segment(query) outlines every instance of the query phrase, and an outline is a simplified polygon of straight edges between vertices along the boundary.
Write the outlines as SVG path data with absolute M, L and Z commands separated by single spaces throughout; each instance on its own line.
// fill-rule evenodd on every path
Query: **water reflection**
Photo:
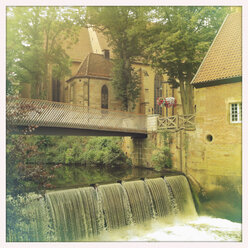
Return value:
M 55 185 L 56 189 L 61 189 L 81 187 L 88 186 L 92 184 L 105 184 L 114 183 L 118 181 L 127 181 L 136 180 L 142 178 L 155 178 L 167 175 L 176 175 L 181 173 L 169 170 L 157 171 L 150 169 L 139 167 L 133 167 L 129 166 L 123 167 L 115 167 L 113 168 L 109 167 L 105 167 L 77 166 L 73 165 L 71 166 L 63 166 L 55 171 L 55 177 L 52 182 L 53 185 Z

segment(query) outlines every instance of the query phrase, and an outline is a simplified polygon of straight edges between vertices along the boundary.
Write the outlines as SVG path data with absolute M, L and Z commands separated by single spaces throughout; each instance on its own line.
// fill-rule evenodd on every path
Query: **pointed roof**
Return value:
M 92 41 L 89 34 L 88 28 L 84 27 L 82 27 L 78 32 L 78 39 L 76 43 L 74 44 L 70 44 L 66 41 L 63 45 L 64 50 L 65 49 L 67 54 L 68 54 L 72 61 L 77 62 L 82 62 L 86 56 L 90 53 L 94 53 L 92 46 Z M 102 50 L 106 49 L 111 51 L 110 52 L 111 56 L 113 56 L 112 49 L 108 44 L 107 37 L 106 37 L 101 33 L 96 30 L 94 30 L 98 39 L 101 51 Z
M 212 44 L 209 49 L 196 74 L 191 83 L 196 87 L 202 87 L 207 86 L 216 85 L 216 82 L 220 82 L 225 79 L 227 83 L 231 80 L 229 79 L 240 78 L 237 80 L 241 80 L 242 73 L 242 69 L 241 32 L 241 13 L 238 12 L 228 15 L 221 27 Z
M 72 61 L 81 62 L 82 62 L 82 58 L 83 60 L 88 54 L 88 53 L 92 52 L 91 42 L 89 36 L 88 29 L 83 27 L 79 30 L 78 37 L 78 39 L 76 43 L 71 45 L 68 48 L 68 43 L 67 41 L 64 45 L 64 48 L 71 59 Z
M 77 71 L 76 75 L 75 75 L 66 82 L 68 82 L 74 79 L 75 78 L 94 78 L 105 79 L 109 80 L 111 78 L 112 64 L 111 60 L 104 57 L 104 55 L 92 53 L 89 53 L 85 59 L 81 64 L 78 71 Z

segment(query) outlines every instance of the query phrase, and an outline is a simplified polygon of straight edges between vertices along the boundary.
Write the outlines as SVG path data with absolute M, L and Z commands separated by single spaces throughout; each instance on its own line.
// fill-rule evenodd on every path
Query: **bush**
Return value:
M 27 194 L 29 195 L 13 197 L 7 195 L 6 202 L 6 236 L 7 242 L 11 242 L 24 241 L 28 242 L 31 241 L 54 241 L 54 231 L 50 224 L 50 218 L 47 206 L 46 205 L 44 199 L 41 195 L 33 194 Z
M 98 166 L 103 166 L 114 167 L 124 165 L 130 165 L 131 161 L 127 157 L 121 149 L 121 139 L 118 137 L 91 137 L 63 136 L 29 136 L 27 139 L 28 144 L 33 147 L 36 147 L 36 153 L 34 153 L 30 156 L 25 158 L 25 162 L 31 164 L 70 164 L 70 165 L 74 164 Z
M 91 139 L 90 139 L 86 146 L 84 154 L 84 159 L 86 164 L 88 165 L 105 166 L 112 167 L 116 167 L 124 165 L 130 165 L 130 161 L 121 149 L 121 140 L 120 138 L 100 137 L 95 137 Z
M 170 152 L 169 143 L 170 138 L 167 133 L 168 132 L 162 132 L 161 135 L 162 135 L 163 143 L 161 148 L 157 148 L 153 154 L 151 158 L 152 164 L 155 169 L 159 171 L 164 168 L 172 168 L 172 157 Z

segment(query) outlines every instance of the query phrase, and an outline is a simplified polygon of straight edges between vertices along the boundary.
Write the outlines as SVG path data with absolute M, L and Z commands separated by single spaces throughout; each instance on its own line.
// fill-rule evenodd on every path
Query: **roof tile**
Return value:
M 241 39 L 241 13 L 236 12 L 229 15 L 224 22 L 220 30 L 208 51 L 191 84 L 198 84 L 211 81 L 236 77 L 242 75 L 242 62 Z
M 109 59 L 104 58 L 104 55 L 92 53 L 90 53 L 81 64 L 77 73 L 72 78 L 67 81 L 69 81 L 74 78 L 86 77 L 90 77 L 103 78 L 110 79 L 111 75 L 112 65 L 111 60 Z

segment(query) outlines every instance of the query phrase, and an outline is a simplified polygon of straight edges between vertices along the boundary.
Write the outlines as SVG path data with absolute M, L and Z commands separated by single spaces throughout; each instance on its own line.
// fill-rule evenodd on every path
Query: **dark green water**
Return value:
M 78 166 L 72 165 L 70 166 L 66 165 L 56 170 L 55 174 L 55 178 L 53 179 L 52 183 L 56 188 L 54 189 L 61 189 L 82 187 L 89 186 L 93 184 L 105 184 L 114 183 L 120 180 L 125 181 L 129 181 L 136 180 L 142 178 L 155 178 L 167 175 L 177 175 L 181 173 L 170 170 L 157 171 L 150 169 L 139 167 L 130 167 L 132 166 L 113 168 L 102 167 Z

